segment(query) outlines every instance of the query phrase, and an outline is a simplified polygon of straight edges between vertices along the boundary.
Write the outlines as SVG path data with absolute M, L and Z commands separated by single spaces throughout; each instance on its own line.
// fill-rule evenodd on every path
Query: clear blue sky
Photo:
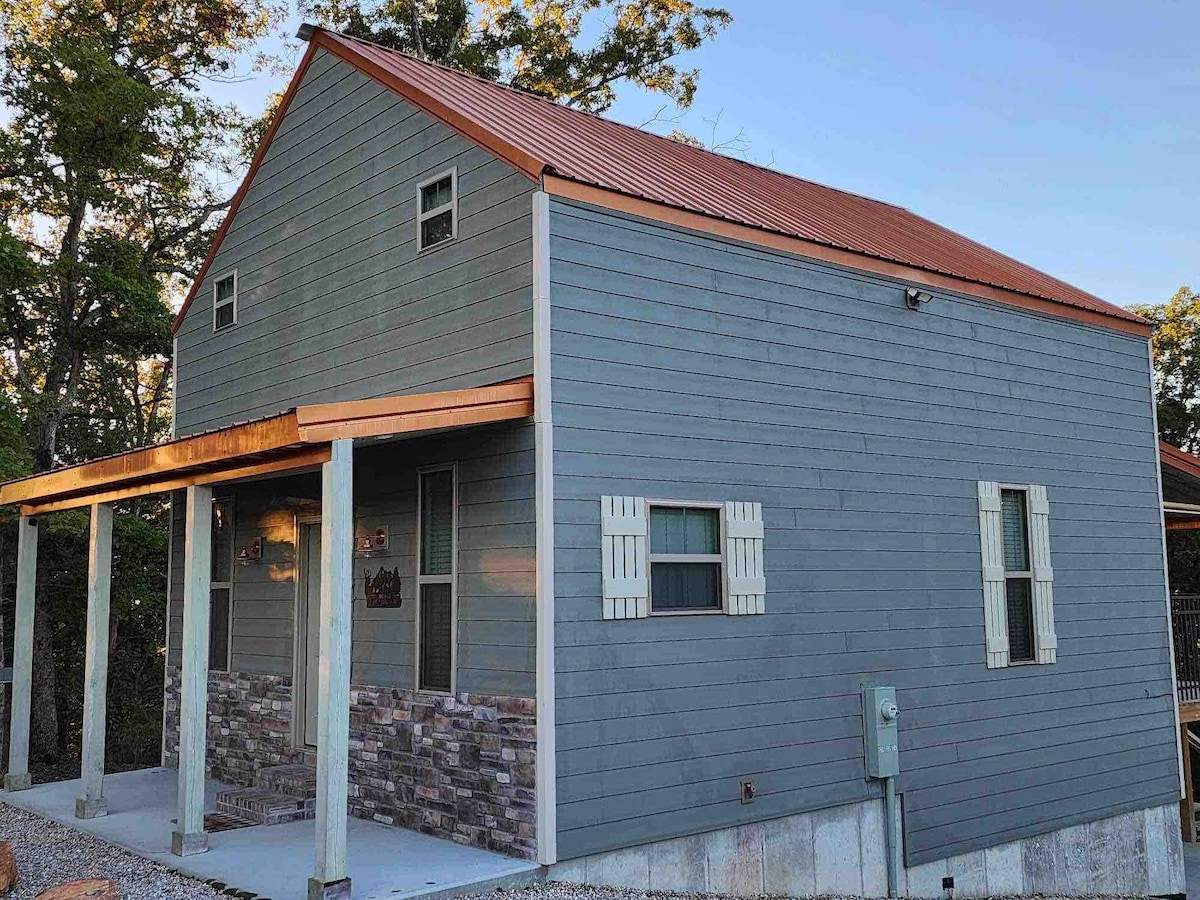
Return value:
M 694 107 L 675 126 L 707 139 L 712 129 L 706 121 L 721 113 L 718 140 L 743 129 L 751 144 L 747 157 L 790 173 L 899 204 L 1118 304 L 1165 301 L 1182 284 L 1200 285 L 1200 4 L 1189 2 L 1047 2 L 1043 0 L 811 3 L 794 0 L 724 0 L 736 20 L 716 41 L 682 60 L 703 72 Z M 662 102 L 626 86 L 609 116 L 636 125 L 652 117 Z M 223 87 L 221 93 L 255 105 L 274 79 Z

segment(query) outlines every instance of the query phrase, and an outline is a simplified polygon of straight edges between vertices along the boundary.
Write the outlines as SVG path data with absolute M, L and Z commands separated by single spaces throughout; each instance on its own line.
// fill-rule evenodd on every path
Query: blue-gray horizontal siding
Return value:
M 352 679 L 355 684 L 412 689 L 414 678 L 414 644 L 416 505 L 417 468 L 421 466 L 457 462 L 459 479 L 457 684 L 459 691 L 505 696 L 534 697 L 534 467 L 532 426 L 523 424 L 494 426 L 357 449 L 355 471 L 355 522 L 364 533 L 384 526 L 390 535 L 388 551 L 354 556 Z M 232 642 L 232 671 L 287 676 L 293 675 L 297 517 L 320 516 L 320 476 L 312 474 L 245 484 L 218 492 L 234 496 L 236 546 L 244 546 L 257 537 L 263 537 L 263 559 L 234 567 Z M 173 505 L 172 589 L 169 664 L 179 665 L 182 625 L 183 506 L 181 493 Z M 401 571 L 403 603 L 399 609 L 367 609 L 363 574 L 381 569 Z
M 178 334 L 177 431 L 184 435 L 298 405 L 488 384 L 531 373 L 531 194 L 535 185 L 514 169 L 421 112 L 357 70 L 321 51 L 315 58 L 236 213 Z M 419 254 L 416 246 L 416 184 L 452 166 L 458 167 L 460 237 L 447 245 Z M 212 328 L 213 281 L 236 269 L 238 274 L 238 324 L 214 334 Z
M 1136 807 L 1171 802 L 1178 785 L 1146 341 L 942 292 L 919 313 L 907 310 L 899 283 L 556 200 L 551 214 L 553 416 L 555 433 L 556 637 L 559 849 L 563 858 L 863 799 L 878 792 L 863 776 L 860 685 L 866 678 L 897 685 L 901 707 L 901 758 L 908 862 L 917 864 Z M 760 501 L 765 517 L 766 616 L 602 621 L 599 498 L 606 493 L 675 499 Z M 1049 490 L 1059 656 L 1056 665 L 986 669 L 976 485 L 979 480 L 1046 484 Z M 738 802 L 741 780 L 758 784 L 753 805 Z

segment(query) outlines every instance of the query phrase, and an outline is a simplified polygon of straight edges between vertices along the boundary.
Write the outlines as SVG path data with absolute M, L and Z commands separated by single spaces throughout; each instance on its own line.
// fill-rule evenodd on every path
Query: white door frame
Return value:
M 292 747 L 306 750 L 315 749 L 305 741 L 305 733 L 307 674 L 307 605 L 312 601 L 311 586 L 307 585 L 308 559 L 306 528 L 320 527 L 321 515 L 296 515 L 295 520 L 295 564 L 293 634 L 293 678 L 291 731 Z M 319 583 L 317 589 L 319 603 Z

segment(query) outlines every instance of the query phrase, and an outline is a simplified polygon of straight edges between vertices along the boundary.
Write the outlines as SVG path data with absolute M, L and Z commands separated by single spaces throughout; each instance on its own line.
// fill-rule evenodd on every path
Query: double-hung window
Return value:
M 418 476 L 418 518 L 417 537 L 418 581 L 416 677 L 418 690 L 450 694 L 454 689 L 455 642 L 456 638 L 457 502 L 456 466 L 421 470 Z
M 231 637 L 234 548 L 233 498 L 220 498 L 212 500 L 210 596 L 209 666 L 210 671 L 228 672 L 231 668 Z
M 418 212 L 418 250 L 426 250 L 452 240 L 457 236 L 457 169 L 450 169 L 421 183 L 417 189 Z
M 650 505 L 650 613 L 685 613 L 718 612 L 722 611 L 722 558 L 720 546 L 720 508 Z
M 741 501 L 712 502 L 656 500 L 627 496 L 602 496 L 601 501 L 601 559 L 603 614 L 604 619 L 641 619 L 651 615 L 722 613 L 729 615 L 752 615 L 765 613 L 764 525 L 762 503 Z
M 1056 663 L 1057 647 L 1053 605 L 1053 572 L 1050 549 L 1050 510 L 1046 488 L 1040 485 L 1012 485 L 993 482 L 978 482 L 980 539 L 982 562 L 986 663 L 989 668 L 1000 668 L 1019 663 Z
M 1033 601 L 1033 576 L 1030 558 L 1026 490 L 1006 488 L 1001 491 L 1002 534 L 1007 625 L 1010 662 L 1030 662 L 1034 660 Z
M 213 328 L 214 332 L 236 324 L 237 316 L 238 275 L 236 270 L 215 279 L 213 290 Z

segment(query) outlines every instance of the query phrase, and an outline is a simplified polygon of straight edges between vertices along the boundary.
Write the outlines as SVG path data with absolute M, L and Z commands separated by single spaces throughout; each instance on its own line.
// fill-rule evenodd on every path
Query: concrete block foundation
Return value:
M 798 897 L 833 895 L 888 896 L 883 806 L 881 799 L 869 801 L 559 862 L 549 870 L 548 880 L 648 890 L 725 893 L 745 897 L 765 894 Z M 947 898 L 942 879 L 954 878 L 953 897 L 990 897 L 1025 894 L 1084 895 L 1183 895 L 1185 891 L 1182 845 L 1174 804 L 1131 812 L 900 870 L 900 895 L 916 898 Z

